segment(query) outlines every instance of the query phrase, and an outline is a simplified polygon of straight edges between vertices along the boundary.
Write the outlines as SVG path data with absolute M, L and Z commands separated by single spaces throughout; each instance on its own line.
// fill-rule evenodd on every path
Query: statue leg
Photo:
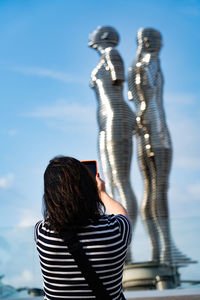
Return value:
M 108 154 L 106 144 L 106 136 L 105 131 L 100 131 L 99 136 L 98 143 L 98 147 L 99 155 L 101 166 L 103 173 L 104 181 L 105 179 L 106 190 L 109 196 L 113 198 L 114 196 L 114 191 L 112 175 L 110 164 L 108 158 Z
M 130 181 L 130 166 L 131 162 L 132 144 L 130 141 L 124 139 L 124 140 L 113 142 L 107 142 L 107 150 L 110 164 L 112 172 L 113 181 L 118 193 L 120 202 L 126 208 L 129 215 L 131 219 L 133 225 L 135 224 L 137 215 L 137 205 L 136 198 L 132 189 Z
M 173 242 L 171 235 L 169 215 L 168 202 L 168 196 L 167 198 L 168 190 L 168 183 L 169 175 L 171 167 L 172 153 L 171 149 L 165 148 L 154 148 L 155 158 L 155 162 L 157 174 L 156 187 L 156 194 L 157 194 L 155 202 L 153 206 L 154 208 L 154 214 L 157 226 L 159 231 L 161 243 L 162 247 L 161 246 L 160 262 L 175 265 L 183 263 L 189 263 L 191 260 L 186 256 L 179 251 Z
M 106 145 L 109 158 L 110 165 L 111 167 L 114 186 L 115 186 L 119 197 L 119 199 L 122 204 L 126 209 L 131 220 L 132 226 L 132 230 L 134 230 L 136 222 L 137 216 L 137 205 L 136 198 L 132 189 L 130 181 L 130 169 L 132 153 L 132 131 L 131 134 L 130 139 L 119 139 L 116 141 L 113 140 L 118 136 L 114 135 L 112 141 L 107 141 Z M 131 246 L 130 246 L 127 253 L 126 260 L 126 264 L 132 263 L 132 255 Z
M 151 256 L 150 261 L 159 261 L 160 253 L 160 241 L 158 229 L 153 215 L 152 208 L 152 204 L 155 200 L 156 195 L 155 188 L 155 168 L 153 162 L 151 162 L 147 156 L 146 152 L 144 148 L 144 143 L 142 143 L 142 138 L 138 137 L 138 160 L 141 172 L 143 179 L 144 190 L 143 195 L 143 201 L 141 207 L 141 214 L 142 220 L 150 241 L 151 249 Z
M 171 164 L 171 150 L 163 148 L 153 148 L 154 156 L 153 158 L 155 166 L 156 172 L 155 179 L 155 192 L 156 196 L 153 200 L 152 205 L 152 209 L 157 228 L 158 228 L 161 243 L 161 247 L 160 262 L 171 263 L 171 245 L 170 228 L 169 219 L 168 202 L 167 198 L 168 186 L 168 180 Z

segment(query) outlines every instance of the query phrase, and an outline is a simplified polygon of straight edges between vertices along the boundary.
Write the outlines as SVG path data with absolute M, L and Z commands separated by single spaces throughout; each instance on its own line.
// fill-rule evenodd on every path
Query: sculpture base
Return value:
M 156 262 L 141 262 L 139 263 L 133 263 L 125 266 L 124 268 L 123 279 L 122 284 L 123 282 L 123 288 L 125 291 L 132 290 L 140 290 L 159 289 L 157 290 L 171 289 L 175 288 L 180 285 L 180 275 L 178 272 L 178 267 L 174 267 L 164 264 L 160 264 Z

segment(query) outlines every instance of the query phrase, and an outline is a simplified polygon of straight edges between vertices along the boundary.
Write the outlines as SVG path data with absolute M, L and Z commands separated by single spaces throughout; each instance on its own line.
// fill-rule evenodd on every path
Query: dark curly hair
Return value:
M 95 178 L 91 175 L 87 168 L 81 162 L 74 158 L 62 156 L 58 156 L 50 160 L 44 174 L 44 185 L 43 210 L 44 218 L 48 220 L 53 230 L 57 232 L 61 232 L 66 229 L 75 229 L 78 227 L 89 224 L 89 220 L 92 220 L 96 219 L 105 212 L 105 208 L 99 196 L 99 195 Z

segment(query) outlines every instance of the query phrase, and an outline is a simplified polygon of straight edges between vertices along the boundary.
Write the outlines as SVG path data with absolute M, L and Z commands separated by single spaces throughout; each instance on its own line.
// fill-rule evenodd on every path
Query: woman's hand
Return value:
M 105 192 L 105 182 L 101 179 L 99 178 L 99 174 L 97 174 L 96 177 L 97 187 L 100 195 L 102 192 Z
M 107 212 L 110 214 L 115 214 L 113 215 L 121 214 L 129 218 L 126 210 L 121 204 L 112 198 L 106 193 L 105 189 L 105 185 L 104 181 L 99 178 L 99 174 L 97 174 L 96 177 L 97 186 L 99 193 L 99 195 L 102 201 L 103 202 Z

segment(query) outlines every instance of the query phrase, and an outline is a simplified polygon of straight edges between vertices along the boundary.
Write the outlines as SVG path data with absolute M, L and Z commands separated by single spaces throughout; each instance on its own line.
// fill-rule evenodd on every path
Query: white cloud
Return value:
M 9 129 L 11 130 L 7 130 L 9 131 L 7 132 L 9 136 L 13 137 L 14 136 L 18 135 L 19 133 L 20 132 L 16 129 Z
M 199 127 L 200 129 L 199 120 L 199 114 L 200 112 L 198 95 L 194 94 L 181 94 L 167 94 L 165 98 L 166 98 L 166 112 L 167 122 L 169 126 L 172 138 L 173 152 L 173 167 L 179 167 L 187 169 L 200 169 L 200 163 L 199 152 L 200 142 Z
M 188 190 L 193 199 L 195 199 L 200 200 L 200 183 L 195 184 L 189 185 Z
M 175 160 L 175 164 L 176 166 L 188 169 L 198 169 L 196 170 L 200 169 L 200 157 L 196 156 L 197 157 L 193 156 L 195 157 L 189 155 L 189 152 L 187 156 L 181 155 L 177 155 L 177 156 Z
M 81 105 L 76 103 L 72 104 L 66 103 L 66 100 L 59 100 L 53 105 L 46 106 L 42 106 L 37 108 L 33 111 L 29 113 L 25 113 L 24 115 L 28 117 L 40 118 L 45 119 L 62 119 L 66 121 L 67 122 L 88 123 L 92 122 L 96 122 L 96 111 L 95 106 L 91 106 Z
M 17 225 L 17 226 L 22 227 L 27 227 L 34 226 L 36 222 L 37 222 L 39 218 L 38 219 L 38 215 L 32 211 L 27 209 L 22 209 L 21 212 L 21 218 L 18 224 Z
M 169 203 L 170 218 L 174 219 L 179 218 L 183 218 L 183 217 L 187 219 L 186 221 L 188 221 L 190 217 L 200 216 L 200 203 L 198 195 L 198 187 L 193 187 L 190 185 L 186 183 L 178 184 L 174 181 L 170 186 L 168 197 Z
M 10 173 L 11 174 L 8 174 L 2 177 L 0 177 L 0 189 L 7 189 L 11 187 L 13 183 L 14 179 L 14 174 Z
M 167 93 L 165 94 L 164 95 L 164 100 L 165 104 L 173 105 L 173 107 L 177 105 L 179 105 L 181 107 L 183 106 L 194 105 L 198 100 L 196 95 L 191 93 L 183 93 L 185 94 L 179 93 Z M 176 109 L 174 109 L 175 113 L 177 113 Z
M 30 270 L 26 269 L 24 269 L 18 274 L 12 277 L 10 275 L 9 282 L 6 282 L 6 279 L 5 282 L 5 283 L 9 283 L 9 285 L 16 287 L 21 287 L 28 286 L 34 282 L 34 278 L 33 274 Z
M 25 75 L 31 75 L 36 76 L 49 78 L 58 80 L 63 82 L 70 83 L 70 82 L 83 83 L 84 81 L 84 80 L 78 77 L 74 77 L 74 76 L 65 72 L 55 70 L 47 69 L 49 68 L 35 67 L 23 67 L 20 66 L 16 67 L 10 68 L 12 69 L 10 70 L 21 73 Z
M 182 121 L 180 120 L 174 121 L 171 125 L 172 141 L 174 153 L 174 164 L 179 167 L 195 169 L 200 169 L 200 164 L 199 149 L 200 145 L 199 126 L 198 122 L 195 118 L 193 119 L 189 119 L 183 116 L 182 117 Z

